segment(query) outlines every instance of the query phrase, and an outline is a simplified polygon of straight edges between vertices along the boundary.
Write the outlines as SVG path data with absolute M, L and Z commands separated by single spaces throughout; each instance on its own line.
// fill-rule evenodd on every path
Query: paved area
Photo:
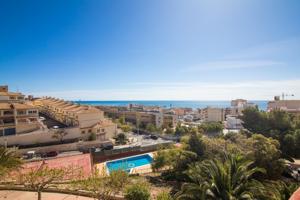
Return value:
M 0 191 L 0 200 L 33 200 L 37 199 L 37 194 L 33 192 L 17 191 L 2 190 L 4 191 Z M 79 196 L 65 194 L 53 193 L 48 193 L 44 192 L 43 194 L 42 192 L 42 200 L 91 200 L 94 198 L 91 198 Z
M 169 140 L 161 139 L 163 138 L 158 138 L 155 140 L 150 138 L 150 136 L 145 135 L 141 135 L 133 133 L 127 133 L 128 141 L 129 139 L 129 144 L 125 145 L 114 146 L 114 149 L 118 149 L 131 146 L 145 146 L 149 145 L 162 144 L 167 142 L 171 142 Z
M 83 175 L 87 176 L 91 174 L 92 171 L 91 160 L 90 154 L 81 154 L 79 155 L 75 155 L 63 157 L 57 157 L 52 159 L 46 160 L 45 161 L 46 165 L 50 168 L 55 168 L 72 167 L 81 168 L 83 173 Z M 34 162 L 29 162 L 22 165 L 24 171 L 39 167 L 42 163 L 44 161 L 36 161 Z

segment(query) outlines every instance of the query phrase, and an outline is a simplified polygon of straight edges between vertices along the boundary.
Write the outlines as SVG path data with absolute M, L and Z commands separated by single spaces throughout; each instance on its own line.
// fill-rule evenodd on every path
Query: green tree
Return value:
M 46 163 L 42 163 L 38 168 L 33 168 L 28 172 L 20 173 L 18 179 L 19 177 L 19 183 L 23 185 L 24 185 L 25 188 L 28 188 L 33 190 L 37 192 L 38 196 L 38 200 L 41 200 L 42 192 L 46 189 L 50 187 L 55 182 L 59 182 L 63 180 L 65 179 L 63 178 L 68 178 L 72 179 L 76 177 L 75 176 L 74 170 L 76 169 L 71 168 L 67 168 L 53 169 L 49 168 L 44 164 Z M 79 170 L 78 172 L 78 177 L 79 175 Z
M 118 193 L 123 190 L 124 186 L 128 183 L 128 177 L 127 173 L 121 170 L 118 170 L 111 172 L 109 176 L 106 175 L 106 173 L 100 173 L 96 170 L 92 175 L 85 179 L 74 181 L 73 182 L 73 188 L 77 190 L 83 190 L 91 192 L 92 196 L 96 199 L 103 200 L 108 200 L 113 199 L 112 197 Z
M 114 194 L 116 194 L 121 191 L 122 191 L 125 186 L 128 182 L 128 173 L 127 173 L 123 170 L 115 170 L 110 173 L 107 183 L 108 182 L 109 187 L 111 187 Z
M 224 128 L 223 124 L 220 122 L 207 122 L 202 124 L 198 127 L 199 131 L 203 132 L 207 134 L 218 133 L 220 133 Z
M 153 123 L 148 123 L 146 127 L 146 129 L 147 131 L 153 133 L 151 132 L 156 132 L 157 130 L 155 126 L 156 125 L 151 124 Z
M 168 129 L 167 127 L 165 133 L 168 134 L 174 134 L 174 130 L 172 128 L 168 127 Z
M 126 123 L 125 116 L 121 116 L 118 120 L 119 124 L 121 125 L 125 125 Z
M 91 141 L 95 141 L 96 139 L 96 134 L 95 133 L 91 133 L 89 136 L 88 140 Z
M 205 145 L 202 139 L 202 135 L 200 134 L 192 133 L 194 134 L 191 134 L 188 141 L 188 145 L 187 150 L 191 151 L 197 154 L 198 157 L 203 157 L 205 152 Z
M 250 131 L 254 133 L 260 133 L 266 135 L 268 134 L 268 132 L 270 129 L 268 120 L 267 115 L 265 112 L 261 112 L 256 108 L 250 107 L 243 110 L 243 115 L 240 117 L 243 122 L 243 127 Z
M 8 173 L 13 170 L 17 169 L 21 167 L 22 161 L 18 156 L 17 151 L 13 149 L 9 149 L 4 147 L 0 147 L 0 174 L 2 178 Z
M 132 130 L 131 126 L 127 125 L 121 125 L 121 127 L 120 127 L 123 132 L 127 133 L 131 131 Z
M 122 145 L 126 144 L 128 140 L 126 134 L 122 133 L 119 133 L 116 137 L 115 139 L 117 144 L 121 144 Z
M 145 184 L 139 183 L 131 185 L 130 186 L 126 188 L 124 197 L 125 197 L 126 200 L 149 200 L 150 198 L 150 193 L 148 188 Z
M 259 134 L 254 134 L 251 138 L 253 141 L 253 154 L 254 164 L 258 167 L 260 167 L 266 169 L 268 178 L 276 179 L 276 178 L 280 177 L 285 167 L 284 162 L 281 158 L 281 152 L 279 149 L 279 143 L 277 140 L 270 138 L 264 137 L 263 135 Z
M 177 199 L 198 199 L 210 199 L 212 200 L 217 199 L 222 200 L 245 199 L 255 199 L 255 191 L 258 191 L 262 189 L 262 184 L 253 178 L 254 174 L 259 173 L 264 173 L 264 170 L 260 168 L 252 167 L 254 163 L 242 157 L 237 155 L 227 155 L 224 157 L 224 161 L 215 159 L 211 160 L 207 160 L 200 163 L 195 164 L 190 167 L 187 173 L 191 181 L 191 182 L 183 185 L 181 191 L 176 194 Z

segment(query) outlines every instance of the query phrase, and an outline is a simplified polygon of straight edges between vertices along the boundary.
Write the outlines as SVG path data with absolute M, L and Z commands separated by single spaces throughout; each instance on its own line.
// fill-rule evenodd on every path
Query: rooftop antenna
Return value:
M 285 100 L 285 97 L 292 96 L 290 97 L 294 97 L 294 94 L 292 94 L 282 93 L 282 100 Z

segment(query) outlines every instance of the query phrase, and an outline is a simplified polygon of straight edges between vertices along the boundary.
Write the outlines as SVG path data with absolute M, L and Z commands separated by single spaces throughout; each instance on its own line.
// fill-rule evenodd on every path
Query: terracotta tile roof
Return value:
M 13 108 L 10 106 L 14 106 L 14 108 L 19 109 L 33 109 L 37 108 L 31 105 L 18 103 L 0 103 L 0 109 L 4 110 L 8 110 Z
M 0 96 L 26 96 L 22 94 L 23 93 L 11 92 L 0 92 Z

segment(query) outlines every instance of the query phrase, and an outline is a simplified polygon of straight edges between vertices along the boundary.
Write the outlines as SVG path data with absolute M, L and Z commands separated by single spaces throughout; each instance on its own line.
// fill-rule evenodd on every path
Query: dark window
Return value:
M 8 128 L 10 129 L 6 129 L 5 128 L 4 133 L 5 136 L 10 135 L 15 135 L 16 133 L 16 129 L 14 128 Z
M 4 120 L 3 118 L 3 123 L 7 123 L 5 124 L 10 123 L 14 123 L 14 118 L 5 118 Z
M 3 136 L 4 132 L 4 130 L 0 130 L 0 137 Z
M 3 114 L 6 115 L 13 115 L 13 111 L 4 111 Z

